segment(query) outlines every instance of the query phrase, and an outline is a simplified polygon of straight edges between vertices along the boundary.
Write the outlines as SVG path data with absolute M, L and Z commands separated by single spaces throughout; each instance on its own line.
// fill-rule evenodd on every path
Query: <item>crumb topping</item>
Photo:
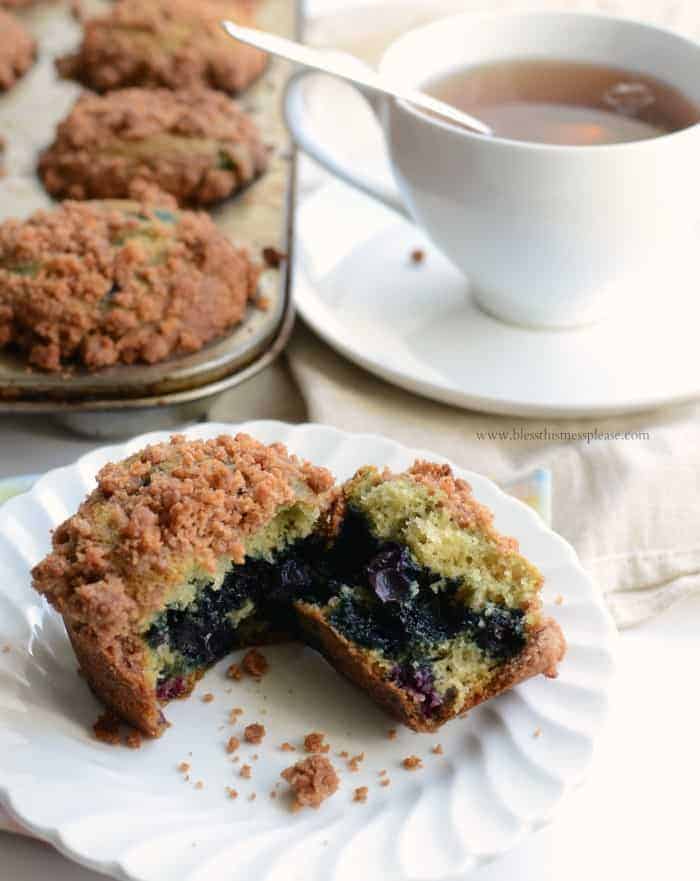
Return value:
M 156 203 L 65 202 L 53 210 L 36 212 L 26 221 L 10 219 L 0 223 L 0 346 L 13 345 L 27 354 L 29 364 L 54 373 L 74 364 L 94 370 L 122 363 L 156 363 L 176 354 L 192 353 L 242 320 L 249 302 L 255 299 L 260 268 L 252 262 L 247 251 L 233 245 L 206 214 L 174 211 L 171 198 L 162 194 Z
M 266 733 L 265 727 L 259 723 L 252 723 L 244 728 L 244 739 L 251 744 L 257 745 L 261 743 Z
M 97 487 L 82 504 L 78 512 L 54 531 L 53 552 L 33 569 L 34 586 L 73 624 L 91 628 L 95 639 L 106 648 L 139 629 L 159 609 L 170 585 L 179 585 L 196 562 L 197 570 L 214 573 L 219 557 L 243 562 L 245 538 L 266 524 L 280 507 L 297 502 L 301 496 L 318 505 L 318 494 L 331 488 L 333 481 L 329 472 L 289 455 L 281 444 L 265 445 L 248 436 L 241 435 L 189 441 L 178 434 L 166 442 L 151 445 L 121 462 L 103 466 L 97 477 Z M 144 649 L 126 641 L 132 652 Z
M 339 786 L 339 778 L 331 762 L 324 756 L 316 754 L 308 757 L 285 769 L 281 774 L 282 778 L 289 783 L 294 795 L 292 810 L 296 811 L 304 807 L 318 808 L 322 802 L 335 793 Z

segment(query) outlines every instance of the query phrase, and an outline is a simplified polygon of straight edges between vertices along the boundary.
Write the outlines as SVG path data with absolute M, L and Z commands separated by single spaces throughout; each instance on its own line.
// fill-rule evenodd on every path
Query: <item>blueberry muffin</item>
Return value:
M 232 94 L 241 92 L 264 71 L 267 57 L 263 52 L 231 40 L 221 29 L 220 20 L 230 18 L 244 25 L 254 25 L 254 0 L 118 0 L 107 13 L 85 21 L 82 43 L 75 54 L 58 59 L 58 70 L 61 75 L 78 80 L 97 92 L 134 86 L 181 88 L 208 86 Z
M 451 718 L 531 676 L 542 673 L 553 677 L 566 648 L 559 625 L 542 615 L 540 597 L 542 574 L 518 553 L 516 542 L 495 532 L 490 512 L 475 500 L 467 483 L 454 478 L 448 466 L 419 462 L 403 474 L 381 473 L 371 467 L 363 469 L 345 485 L 332 517 L 334 538 L 324 560 L 331 578 L 303 588 L 296 603 L 306 640 L 317 647 L 339 671 L 366 690 L 376 702 L 415 731 L 432 731 Z
M 12 15 L 0 9 L 0 92 L 10 89 L 26 72 L 33 65 L 36 58 L 37 50 L 36 42 L 19 20 Z
M 81 96 L 67 117 L 58 127 L 55 141 L 43 154 L 39 163 L 39 174 L 48 192 L 59 198 L 83 199 L 126 198 L 137 181 L 171 194 L 181 205 L 198 206 L 211 204 L 231 196 L 263 172 L 267 163 L 267 152 L 255 123 L 242 109 L 223 93 L 199 87 L 178 91 L 134 88 L 110 92 L 102 96 L 88 93 Z
M 535 674 L 555 676 L 566 645 L 559 626 L 541 613 L 541 573 L 518 553 L 517 544 L 494 531 L 490 512 L 475 501 L 467 484 L 453 477 L 449 467 L 420 461 L 402 475 L 365 467 L 339 490 L 326 470 L 288 456 L 281 445 L 265 446 L 244 435 L 203 442 L 175 437 L 101 470 L 97 487 L 75 515 L 54 532 L 52 553 L 33 570 L 34 585 L 62 614 L 75 651 L 93 689 L 111 709 L 149 735 L 159 735 L 166 724 L 158 705 L 189 694 L 206 669 L 234 649 L 290 638 L 303 639 L 397 719 L 417 731 L 431 731 L 479 703 Z
M 236 647 L 263 639 L 269 623 L 260 616 L 259 601 L 274 584 L 273 574 L 283 568 L 287 553 L 312 533 L 331 500 L 333 480 L 327 471 L 289 455 L 282 445 L 265 446 L 247 435 L 202 441 L 175 436 L 168 442 L 152 445 L 119 463 L 106 465 L 97 476 L 97 486 L 75 514 L 53 532 L 53 551 L 33 571 L 34 586 L 61 613 L 82 670 L 93 690 L 115 712 L 148 735 L 159 736 L 167 725 L 160 703 L 187 695 L 208 666 Z
M 205 214 L 176 210 L 172 201 L 165 197 L 156 203 L 122 202 L 66 202 L 53 211 L 39 211 L 26 221 L 10 220 L 0 223 L 0 346 L 10 346 L 28 359 L 29 364 L 51 372 L 75 365 L 93 370 L 117 364 L 154 363 L 173 355 L 194 352 L 242 320 L 250 300 L 255 298 L 260 269 L 245 250 L 234 246 Z

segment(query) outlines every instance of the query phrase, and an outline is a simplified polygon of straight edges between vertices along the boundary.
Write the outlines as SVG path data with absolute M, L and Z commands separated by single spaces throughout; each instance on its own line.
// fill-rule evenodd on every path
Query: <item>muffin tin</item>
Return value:
M 80 433 L 105 437 L 172 425 L 204 416 L 216 396 L 241 383 L 268 365 L 285 346 L 293 323 L 288 258 L 278 267 L 266 267 L 260 282 L 260 292 L 267 302 L 267 310 L 250 307 L 242 323 L 198 352 L 152 365 L 117 366 L 92 373 L 79 369 L 54 375 L 29 368 L 25 362 L 6 350 L 0 350 L 0 413 L 29 412 L 54 414 L 64 424 Z M 81 27 L 71 16 L 66 4 L 46 3 L 21 15 L 40 43 L 38 63 L 11 91 L 0 96 L 0 129 L 6 141 L 5 176 L 0 179 L 0 219 L 29 216 L 33 211 L 53 205 L 35 174 L 39 152 L 52 141 L 55 125 L 63 118 L 82 89 L 77 84 L 59 79 L 54 70 L 54 58 L 72 50 L 80 39 Z M 247 244 L 262 261 L 262 249 L 272 247 L 291 256 L 296 159 L 281 116 L 281 95 L 291 67 L 274 58 L 263 76 L 237 100 L 255 117 L 266 143 L 272 147 L 268 171 L 239 195 L 216 206 L 210 212 L 218 227 L 235 242 Z M 285 0 L 260 0 L 258 26 L 281 35 L 296 37 L 300 29 L 299 5 Z M 110 5 L 102 0 L 83 0 L 84 14 L 93 15 Z

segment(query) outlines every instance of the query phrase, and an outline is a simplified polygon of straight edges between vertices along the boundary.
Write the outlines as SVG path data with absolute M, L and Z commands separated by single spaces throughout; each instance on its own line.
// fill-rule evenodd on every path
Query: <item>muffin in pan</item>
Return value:
M 194 352 L 241 321 L 251 300 L 256 297 L 260 268 L 245 249 L 233 245 L 204 213 L 178 211 L 169 196 L 153 202 L 66 202 L 53 211 L 39 211 L 26 221 L 8 220 L 0 224 L 0 346 L 11 346 L 33 366 L 53 372 L 73 365 L 93 370 L 117 364 L 155 363 L 177 354 Z
M 268 153 L 254 120 L 224 93 L 201 87 L 175 91 L 135 88 L 113 91 L 101 96 L 89 93 L 82 95 L 66 118 L 59 124 L 54 142 L 40 157 L 39 174 L 48 192 L 58 198 L 82 199 L 127 198 L 136 182 L 154 186 L 171 195 L 182 205 L 203 206 L 225 199 L 252 181 L 266 169 Z
M 82 41 L 76 53 L 59 59 L 57 63 L 60 75 L 78 80 L 97 92 L 133 86 L 180 88 L 207 86 L 232 94 L 242 92 L 264 71 L 267 61 L 265 53 L 232 40 L 221 30 L 220 21 L 224 18 L 231 18 L 244 25 L 255 25 L 255 3 L 251 0 L 118 0 L 111 9 L 100 16 L 84 21 Z
M 11 14 L 0 9 L 0 92 L 10 89 L 33 65 L 37 55 L 37 45 L 35 40 L 20 21 Z
M 202 441 L 175 436 L 168 442 L 152 445 L 119 463 L 106 465 L 97 476 L 97 488 L 85 499 L 77 513 L 54 531 L 52 552 L 33 571 L 34 585 L 61 613 L 84 674 L 96 694 L 119 715 L 152 737 L 161 734 L 167 724 L 160 703 L 187 695 L 207 667 L 237 646 L 265 640 L 269 635 L 269 616 L 259 618 L 259 604 L 275 587 L 292 550 L 310 536 L 331 501 L 333 481 L 329 472 L 291 456 L 281 444 L 266 445 L 241 434 Z
M 565 652 L 565 638 L 556 622 L 543 616 L 540 597 L 542 574 L 520 554 L 515 540 L 501 536 L 493 527 L 491 513 L 475 500 L 467 483 L 453 477 L 449 466 L 420 462 L 400 475 L 370 467 L 360 470 L 345 486 L 332 514 L 332 542 L 325 558 L 333 579 L 306 590 L 295 603 L 306 639 L 323 653 L 334 667 L 369 693 L 373 699 L 403 723 L 417 731 L 430 731 L 504 690 L 538 673 L 553 677 Z

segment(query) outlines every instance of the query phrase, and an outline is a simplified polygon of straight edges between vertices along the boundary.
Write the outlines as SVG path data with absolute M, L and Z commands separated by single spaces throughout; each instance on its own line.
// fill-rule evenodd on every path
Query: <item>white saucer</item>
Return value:
M 413 225 L 345 185 L 333 181 L 302 203 L 299 211 L 295 301 L 302 317 L 324 340 L 352 361 L 396 385 L 442 402 L 483 411 L 535 417 L 581 417 L 640 411 L 700 397 L 700 302 L 696 291 L 697 278 L 671 282 L 654 303 L 640 303 L 636 312 L 611 316 L 597 325 L 569 331 L 534 330 L 507 325 L 485 314 L 471 299 L 464 278 Z M 409 256 L 414 248 L 424 249 L 427 258 L 418 265 Z

